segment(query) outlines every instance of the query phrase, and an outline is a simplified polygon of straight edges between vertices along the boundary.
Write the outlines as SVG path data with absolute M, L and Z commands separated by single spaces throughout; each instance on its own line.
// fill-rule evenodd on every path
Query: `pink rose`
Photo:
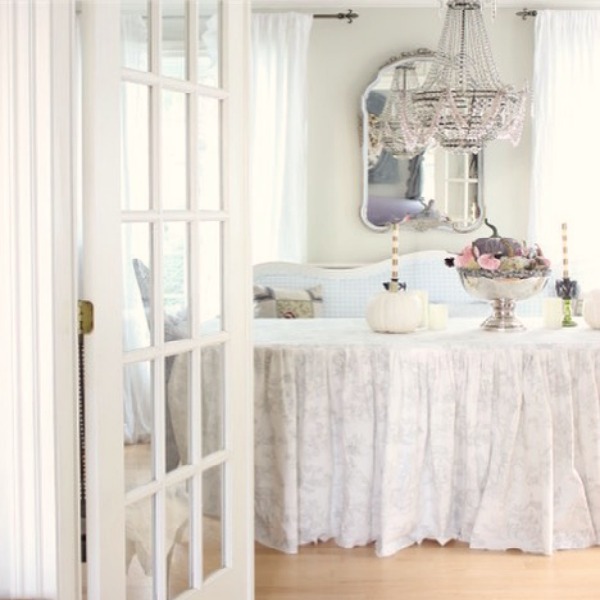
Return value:
M 483 254 L 478 258 L 477 262 L 479 266 L 485 269 L 493 271 L 498 269 L 500 265 L 500 259 L 495 258 L 492 254 Z
M 465 268 L 471 263 L 475 260 L 473 253 L 472 247 L 467 245 L 455 259 L 455 265 L 460 268 Z

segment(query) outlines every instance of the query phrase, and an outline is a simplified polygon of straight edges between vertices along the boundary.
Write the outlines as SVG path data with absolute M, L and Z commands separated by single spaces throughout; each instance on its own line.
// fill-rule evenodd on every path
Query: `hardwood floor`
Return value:
M 425 542 L 420 546 L 407 548 L 388 558 L 379 558 L 375 556 L 373 547 L 342 549 L 331 543 L 303 547 L 298 555 L 288 555 L 256 545 L 256 600 L 476 600 L 600 600 L 600 548 L 557 552 L 551 556 L 537 556 L 516 551 L 498 552 L 472 550 L 464 543 L 452 542 L 443 547 L 434 542 Z
M 497 552 L 472 550 L 464 543 L 452 542 L 443 547 L 432 541 L 405 549 L 388 558 L 376 558 L 373 546 L 343 550 L 331 542 L 303 547 L 297 555 L 287 555 L 257 544 L 255 555 L 256 600 L 536 600 L 600 600 L 600 547 L 583 550 L 557 552 L 550 556 L 531 555 L 517 551 Z M 169 600 L 173 599 L 188 587 L 188 544 L 176 544 L 169 576 Z M 220 521 L 206 517 L 204 521 L 204 570 L 209 573 L 219 568 L 221 557 Z M 128 600 L 148 600 L 152 599 L 152 577 L 146 574 L 134 558 L 128 573 Z M 126 452 L 128 479 L 130 483 L 143 474 L 148 477 L 148 448 L 132 447 Z

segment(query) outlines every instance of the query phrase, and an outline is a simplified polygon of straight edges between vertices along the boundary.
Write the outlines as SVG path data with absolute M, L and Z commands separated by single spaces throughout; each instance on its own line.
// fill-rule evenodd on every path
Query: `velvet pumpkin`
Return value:
M 513 238 L 506 238 L 498 236 L 498 229 L 485 218 L 485 224 L 492 229 L 492 235 L 488 237 L 476 239 L 472 244 L 475 257 L 478 257 L 484 254 L 498 255 L 511 257 L 520 254 L 523 245 L 517 240 Z
M 414 292 L 401 290 L 397 291 L 385 291 L 376 295 L 367 306 L 366 319 L 370 327 L 376 332 L 391 333 L 405 333 L 415 331 L 421 322 L 423 308 L 419 296 Z
M 473 246 L 476 250 L 475 254 L 478 256 L 485 254 L 498 255 L 512 257 L 518 254 L 522 247 L 521 243 L 512 238 L 489 237 L 487 238 L 481 238 L 477 239 L 473 242 Z

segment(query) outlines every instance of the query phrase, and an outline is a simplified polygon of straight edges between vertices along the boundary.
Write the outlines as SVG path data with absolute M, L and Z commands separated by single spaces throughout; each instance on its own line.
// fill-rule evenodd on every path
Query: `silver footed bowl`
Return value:
M 550 270 L 536 271 L 520 271 L 502 274 L 496 271 L 476 270 L 457 268 L 463 288 L 473 297 L 490 301 L 494 313 L 481 324 L 482 329 L 493 331 L 515 331 L 524 330 L 525 326 L 515 315 L 516 303 L 534 296 L 541 292 L 546 285 L 550 274 Z

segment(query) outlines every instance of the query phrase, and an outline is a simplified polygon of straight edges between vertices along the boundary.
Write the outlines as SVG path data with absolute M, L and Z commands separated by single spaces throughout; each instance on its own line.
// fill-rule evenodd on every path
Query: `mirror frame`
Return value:
M 367 213 L 369 197 L 368 162 L 369 116 L 367 109 L 367 97 L 380 79 L 383 70 L 401 62 L 410 61 L 423 61 L 432 60 L 435 56 L 435 52 L 425 48 L 420 48 L 414 51 L 406 51 L 390 58 L 378 69 L 374 78 L 365 89 L 361 97 L 360 131 L 362 167 L 362 197 L 360 211 L 361 220 L 369 229 L 379 232 L 389 231 L 391 225 L 376 225 L 368 220 Z M 459 223 L 444 219 L 412 219 L 400 224 L 404 228 L 419 231 L 426 231 L 430 229 L 438 229 L 460 233 L 468 233 L 480 227 L 485 217 L 485 205 L 483 196 L 484 164 L 483 152 L 479 152 L 478 157 L 478 173 L 477 196 L 478 216 L 466 226 L 461 226 Z

